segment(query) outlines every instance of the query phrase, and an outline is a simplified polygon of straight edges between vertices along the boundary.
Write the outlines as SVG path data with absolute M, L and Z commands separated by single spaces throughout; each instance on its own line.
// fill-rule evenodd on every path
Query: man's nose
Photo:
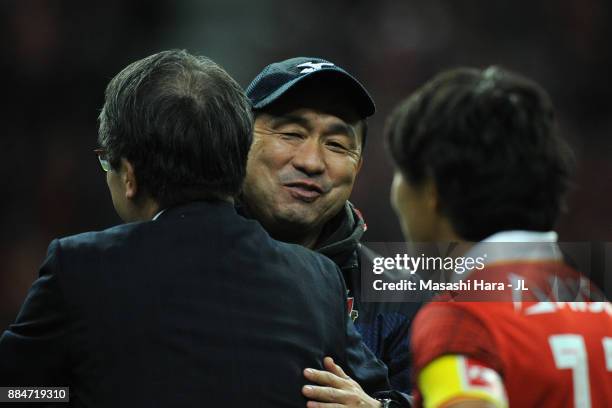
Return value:
M 323 173 L 325 170 L 325 163 L 322 148 L 316 140 L 311 139 L 307 139 L 298 148 L 293 158 L 292 163 L 295 168 L 309 175 L 314 175 Z

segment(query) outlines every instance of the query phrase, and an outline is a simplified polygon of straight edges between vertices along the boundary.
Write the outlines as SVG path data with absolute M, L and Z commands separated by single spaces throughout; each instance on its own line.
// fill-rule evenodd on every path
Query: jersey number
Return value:
M 549 342 L 557 369 L 572 369 L 574 397 L 574 407 L 579 408 L 591 408 L 590 389 L 587 352 L 583 336 L 574 334 L 564 334 L 560 335 L 554 335 L 549 337 Z M 602 342 L 606 363 L 606 367 L 608 371 L 612 371 L 612 338 L 608 337 L 603 337 Z

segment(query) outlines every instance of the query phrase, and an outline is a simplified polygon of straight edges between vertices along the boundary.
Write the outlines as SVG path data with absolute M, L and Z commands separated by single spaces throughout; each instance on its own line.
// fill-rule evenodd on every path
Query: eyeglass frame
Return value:
M 97 148 L 92 151 L 96 154 L 96 155 L 101 166 L 104 172 L 109 172 L 112 168 L 112 167 L 107 157 L 107 153 L 105 149 L 103 148 Z

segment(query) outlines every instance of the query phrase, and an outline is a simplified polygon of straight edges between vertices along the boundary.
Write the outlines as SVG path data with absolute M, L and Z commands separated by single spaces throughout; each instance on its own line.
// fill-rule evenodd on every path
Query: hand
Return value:
M 341 367 L 335 364 L 331 357 L 325 357 L 323 362 L 324 366 L 327 371 L 324 371 L 308 368 L 304 370 L 304 374 L 305 378 L 320 386 L 307 385 L 303 387 L 302 392 L 309 400 L 307 403 L 307 408 L 331 408 L 354 407 L 366 407 L 379 408 L 381 403 L 367 395 L 358 383 L 345 374 Z

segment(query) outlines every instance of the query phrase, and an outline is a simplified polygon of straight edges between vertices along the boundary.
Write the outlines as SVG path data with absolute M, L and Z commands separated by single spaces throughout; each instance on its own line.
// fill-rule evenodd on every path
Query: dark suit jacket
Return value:
M 387 388 L 386 371 L 359 340 L 347 318 L 343 280 L 337 268 L 331 261 L 304 248 L 272 240 L 257 222 L 244 219 L 236 213 L 231 204 L 202 202 L 169 209 L 154 221 L 124 224 L 101 232 L 86 233 L 53 241 L 40 271 L 40 278 L 34 283 L 16 320 L 0 338 L 0 385 L 70 386 L 71 406 L 106 407 L 195 407 L 218 406 L 304 407 L 306 401 L 301 395 L 304 367 L 320 367 L 323 356 L 331 355 L 371 392 Z

